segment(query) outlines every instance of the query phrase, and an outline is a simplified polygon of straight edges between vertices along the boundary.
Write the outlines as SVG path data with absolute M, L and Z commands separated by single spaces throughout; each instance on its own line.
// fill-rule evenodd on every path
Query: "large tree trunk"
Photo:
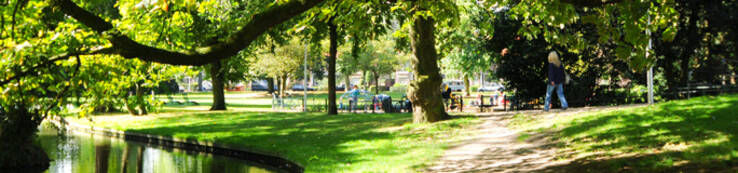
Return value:
M 470 96 L 470 83 L 469 76 L 468 74 L 464 74 L 464 80 L 465 90 L 465 94 L 466 96 Z
M 442 79 L 439 72 L 440 70 L 437 64 L 437 53 L 435 48 L 434 21 L 432 18 L 416 17 L 413 22 L 410 33 L 411 41 L 411 45 L 414 56 L 410 57 L 413 66 L 412 70 L 416 77 L 410 83 L 408 91 L 408 97 L 412 103 L 413 107 L 413 119 L 415 123 L 434 122 L 448 118 L 448 114 L 444 110 L 441 98 L 440 87 Z
M 139 115 L 147 115 L 146 103 L 144 99 L 144 90 L 143 86 L 140 85 L 142 84 L 136 84 L 136 92 L 135 96 L 138 103 L 139 111 Z
M 223 73 L 221 61 L 217 61 L 211 64 L 210 72 L 212 80 L 212 84 L 213 102 L 211 107 L 210 110 L 226 110 L 226 105 L 224 97 L 224 77 L 225 77 Z
M 337 114 L 336 93 L 336 59 L 338 42 L 337 41 L 337 26 L 333 22 L 333 18 L 328 22 L 330 37 L 330 44 L 328 62 L 328 87 L 329 91 L 328 98 L 328 114 L 333 114 L 333 115 Z

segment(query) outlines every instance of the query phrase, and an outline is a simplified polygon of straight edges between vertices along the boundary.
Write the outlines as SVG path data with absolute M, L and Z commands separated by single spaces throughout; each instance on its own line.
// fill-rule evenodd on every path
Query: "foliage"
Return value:
M 407 92 L 407 87 L 409 87 L 405 84 L 395 83 L 391 88 L 390 86 L 390 91 L 393 92 Z
M 576 25 L 579 23 L 595 25 L 599 43 L 607 43 L 613 41 L 617 47 L 615 51 L 618 59 L 624 61 L 634 70 L 642 71 L 653 65 L 656 57 L 645 57 L 649 37 L 646 34 L 646 30 L 655 31 L 662 31 L 662 39 L 671 40 L 676 33 L 676 20 L 680 15 L 674 8 L 678 5 L 673 1 L 646 0 L 648 1 L 631 0 L 608 2 L 592 2 L 593 4 L 588 4 L 583 1 L 559 1 L 537 0 L 527 1 L 507 0 L 484 1 L 484 5 L 492 9 L 509 9 L 511 18 L 519 21 L 523 25 L 518 32 L 528 40 L 542 38 L 548 43 L 564 47 L 576 53 L 587 48 L 589 42 L 581 36 L 587 34 L 580 30 L 571 29 L 572 25 Z M 651 24 L 647 24 L 649 20 Z
M 556 116 L 552 119 L 535 116 L 528 120 L 518 119 L 514 124 L 522 131 L 533 133 L 544 131 L 553 133 L 557 142 L 561 143 L 559 151 L 555 157 L 566 159 L 575 159 L 568 165 L 550 168 L 545 172 L 597 171 L 615 172 L 624 171 L 649 172 L 697 171 L 718 172 L 732 169 L 738 157 L 738 146 L 736 138 L 732 135 L 738 133 L 734 127 L 738 118 L 733 114 L 738 110 L 734 105 L 738 104 L 738 95 L 723 95 L 698 97 L 687 100 L 677 100 L 664 102 L 651 106 L 600 111 L 562 116 Z M 519 116 L 531 117 L 531 115 L 524 114 Z

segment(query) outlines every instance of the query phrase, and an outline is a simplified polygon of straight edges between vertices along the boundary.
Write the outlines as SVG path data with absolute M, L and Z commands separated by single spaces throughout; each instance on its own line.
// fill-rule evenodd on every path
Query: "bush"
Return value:
M 481 86 L 477 85 L 471 85 L 470 88 L 470 92 L 476 92 L 479 88 Z
M 404 84 L 397 83 L 393 85 L 390 89 L 391 92 L 407 92 L 408 85 Z

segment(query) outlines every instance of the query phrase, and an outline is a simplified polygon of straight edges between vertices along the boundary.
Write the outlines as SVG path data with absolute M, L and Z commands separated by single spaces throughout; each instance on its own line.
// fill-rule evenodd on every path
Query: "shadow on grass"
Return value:
M 694 172 L 735 171 L 738 165 L 738 118 L 736 114 L 738 110 L 738 94 L 727 96 L 709 96 L 663 103 L 652 107 L 645 107 L 599 114 L 574 120 L 570 124 L 565 124 L 558 137 L 570 146 L 563 157 L 570 157 L 582 151 L 593 155 L 578 159 L 566 165 L 546 168 L 541 172 L 666 172 L 679 171 Z
M 383 127 L 399 126 L 411 121 L 409 114 L 370 114 L 338 115 L 287 113 L 269 113 L 241 112 L 221 113 L 198 113 L 172 117 L 159 117 L 155 122 L 163 125 L 148 128 L 144 127 L 128 131 L 133 132 L 157 134 L 192 139 L 218 142 L 241 146 L 245 148 L 268 153 L 275 153 L 301 164 L 311 172 L 331 172 L 337 170 L 344 164 L 350 164 L 365 161 L 359 156 L 366 155 L 395 155 L 410 148 L 394 148 L 381 151 L 370 149 L 360 149 L 349 147 L 346 143 L 387 139 L 394 138 L 392 133 L 372 130 Z

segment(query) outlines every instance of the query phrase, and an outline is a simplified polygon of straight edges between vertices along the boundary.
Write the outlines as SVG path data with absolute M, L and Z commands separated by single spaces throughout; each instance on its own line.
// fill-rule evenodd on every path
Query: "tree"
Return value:
M 397 57 L 392 55 L 392 49 L 387 42 L 373 41 L 365 47 L 363 52 L 360 53 L 358 62 L 362 62 L 357 64 L 358 68 L 371 73 L 375 86 L 375 93 L 379 95 L 379 77 L 386 74 L 390 73 L 394 71 L 397 64 Z
M 258 59 L 253 68 L 263 73 L 272 78 L 277 79 L 280 98 L 284 97 L 286 89 L 289 85 L 289 79 L 294 76 L 294 75 L 301 66 L 304 55 L 304 50 L 295 39 L 287 44 L 274 48 L 273 52 L 262 53 L 257 55 Z

